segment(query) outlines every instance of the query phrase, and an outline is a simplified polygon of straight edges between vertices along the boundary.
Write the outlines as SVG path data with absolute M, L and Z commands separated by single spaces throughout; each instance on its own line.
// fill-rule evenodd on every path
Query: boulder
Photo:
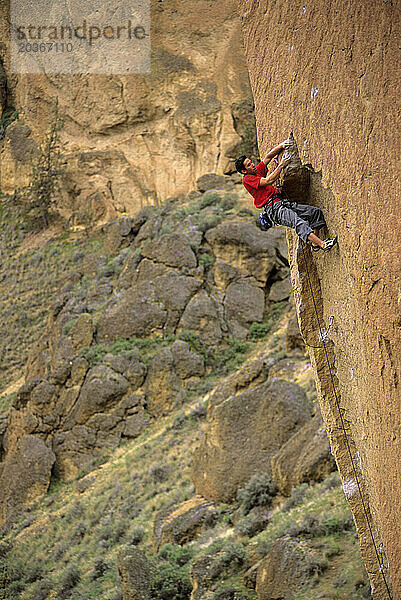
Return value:
M 193 458 L 192 477 L 197 493 L 211 500 L 229 502 L 234 499 L 239 488 L 243 487 L 255 474 L 269 472 L 271 459 L 298 429 L 302 427 L 311 417 L 310 411 L 305 393 L 297 384 L 279 380 L 265 382 L 246 391 L 222 400 L 216 404 L 211 402 L 208 412 L 208 428 Z
M 69 334 L 74 351 L 77 353 L 83 348 L 87 348 L 91 345 L 93 338 L 93 325 L 91 315 L 84 313 L 79 316 L 70 329 Z
M 217 189 L 226 189 L 228 180 L 225 176 L 212 173 L 207 173 L 198 178 L 196 182 L 197 187 L 199 191 L 203 193 L 208 190 Z
M 308 359 L 302 355 L 297 355 L 295 356 L 276 360 L 271 366 L 269 372 L 269 378 L 271 381 L 275 379 L 280 379 L 292 382 L 298 378 L 301 369 L 307 369 L 309 365 Z
M 162 330 L 167 318 L 167 313 L 163 305 L 161 306 L 156 297 L 154 287 L 151 282 L 145 282 L 132 288 L 128 289 L 121 301 L 117 304 L 104 312 L 99 319 L 97 329 L 97 338 L 99 343 L 108 343 L 118 338 L 143 337 L 150 335 L 155 332 Z
M 257 571 L 256 586 L 257 596 L 258 600 L 291 600 L 297 592 L 301 591 L 302 587 L 306 584 L 313 574 L 313 566 L 317 553 L 308 548 L 303 541 L 299 542 L 286 537 L 283 537 L 276 541 L 273 545 L 267 557 L 263 559 Z
M 255 322 L 262 322 L 265 305 L 265 295 L 263 290 L 258 286 L 253 278 L 247 278 L 232 283 L 227 287 L 224 303 L 225 317 L 229 327 L 230 334 L 238 338 L 245 338 L 252 323 Z
M 6 136 L 10 143 L 11 154 L 15 161 L 25 163 L 29 163 L 32 154 L 36 153 L 38 149 L 38 146 L 36 142 L 31 136 L 32 131 L 29 126 L 26 125 L 23 120 L 20 119 L 13 122 L 7 127 Z
M 202 356 L 193 350 L 189 344 L 181 340 L 176 340 L 171 347 L 174 363 L 174 369 L 178 376 L 183 380 L 189 379 L 195 377 L 200 377 L 204 375 L 205 369 L 204 360 Z
M 223 262 L 217 262 L 214 267 L 213 272 L 214 281 L 218 289 L 224 291 L 230 283 L 240 278 L 241 276 L 238 270 L 233 266 Z
M 114 406 L 128 390 L 129 384 L 125 378 L 108 367 L 104 365 L 99 365 L 90 369 L 87 374 L 77 401 L 72 411 L 68 416 L 65 423 L 64 428 L 68 429 L 73 425 L 85 423 L 91 416 L 97 413 L 103 413 Z
M 159 238 L 149 240 L 142 245 L 141 252 L 143 256 L 172 267 L 179 268 L 185 267 L 190 268 L 196 267 L 197 263 L 196 257 L 186 237 L 180 234 L 173 233 L 163 235 Z
M 153 537 L 153 546 L 155 554 L 165 543 L 170 543 L 184 545 L 191 541 L 206 528 L 214 523 L 216 518 L 216 512 L 214 508 L 214 504 L 199 496 L 197 496 L 185 502 L 171 506 L 157 513 L 154 524 Z
M 43 381 L 44 381 L 42 377 L 38 376 L 27 379 L 18 391 L 16 396 L 12 404 L 13 408 L 20 409 L 24 407 L 29 402 L 31 395 L 32 391 Z
M 182 386 L 182 382 L 174 370 L 174 357 L 170 348 L 162 348 L 154 357 L 149 369 L 145 384 L 145 389 L 147 401 L 147 407 L 151 414 L 157 417 L 166 414 L 179 405 L 184 395 L 184 391 Z
M 133 239 L 133 234 L 131 234 L 132 226 L 132 219 L 127 216 L 123 216 L 110 221 L 104 226 L 103 230 L 106 235 L 105 244 L 105 249 L 108 254 L 117 254 L 121 248 L 127 247 Z
M 53 448 L 56 455 L 56 468 L 58 476 L 64 481 L 73 481 L 81 472 L 91 468 L 96 460 L 109 454 L 117 448 L 120 442 L 122 431 L 124 427 L 124 422 L 119 420 L 114 415 L 98 415 L 89 420 L 87 424 L 73 426 L 71 430 L 56 432 L 53 438 Z
M 139 407 L 137 411 L 133 414 L 127 417 L 125 421 L 125 425 L 123 430 L 122 435 L 126 437 L 133 438 L 138 437 L 146 428 L 150 421 L 150 415 L 145 411 L 143 407 Z
M 181 318 L 179 324 L 179 329 L 188 329 L 196 331 L 205 342 L 211 345 L 216 345 L 222 338 L 222 330 L 220 324 L 217 307 L 205 290 L 201 290 L 189 301 Z
M 285 279 L 277 281 L 273 283 L 270 289 L 269 296 L 269 300 L 273 302 L 280 302 L 284 300 L 287 300 L 292 293 L 291 281 L 290 281 L 289 277 L 285 278 Z
M 276 234 L 271 234 L 270 231 L 262 232 L 253 221 L 246 222 L 242 221 L 230 222 L 224 222 L 206 232 L 205 237 L 212 248 L 217 262 L 224 262 L 235 268 L 245 277 L 251 274 L 261 285 L 265 285 L 277 262 L 276 248 L 278 244 Z
M 266 381 L 273 363 L 276 362 L 261 352 L 255 359 L 248 360 L 236 371 L 223 379 L 221 383 L 217 385 L 211 394 L 209 401 L 211 406 L 217 404 L 231 396 L 244 392 L 245 390 L 256 386 Z
M 144 554 L 137 547 L 127 546 L 120 549 L 118 553 L 117 562 L 118 570 L 121 580 L 123 600 L 151 600 L 151 590 L 150 590 L 153 571 L 154 567 Z
M 290 438 L 271 460 L 272 478 L 278 488 L 283 495 L 289 496 L 293 488 L 305 482 L 309 483 L 322 481 L 329 473 L 336 469 L 335 461 L 331 453 L 328 439 L 322 418 L 319 413 Z
M 13 452 L 7 455 L 3 464 L 0 477 L 0 488 L 2 492 L 0 499 L 0 524 L 15 518 L 23 506 L 27 506 L 42 497 L 47 492 L 50 481 L 52 469 L 55 459 L 53 451 L 38 437 L 31 435 L 24 435 L 19 439 Z

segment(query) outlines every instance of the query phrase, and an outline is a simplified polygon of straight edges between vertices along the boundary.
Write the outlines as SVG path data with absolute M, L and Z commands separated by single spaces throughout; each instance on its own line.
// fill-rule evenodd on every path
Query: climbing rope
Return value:
M 366 521 L 379 566 L 379 573 L 381 574 L 389 599 L 393 600 L 386 578 L 384 570 L 389 567 L 384 565 L 382 557 L 384 553 L 383 545 L 381 542 L 379 551 L 374 536 L 368 512 L 365 504 L 354 459 L 351 450 L 344 419 L 337 394 L 329 358 L 326 346 L 326 342 L 328 337 L 328 332 L 331 326 L 333 317 L 331 317 L 329 326 L 326 331 L 322 329 L 317 309 L 316 301 L 314 295 L 309 270 L 306 259 L 305 248 L 305 244 L 301 242 L 307 277 L 312 298 L 315 313 L 318 325 L 320 338 L 322 344 L 319 348 L 323 347 L 326 360 L 329 371 L 331 384 L 336 404 L 340 418 L 341 426 L 346 443 L 347 449 L 351 462 L 353 471 Z

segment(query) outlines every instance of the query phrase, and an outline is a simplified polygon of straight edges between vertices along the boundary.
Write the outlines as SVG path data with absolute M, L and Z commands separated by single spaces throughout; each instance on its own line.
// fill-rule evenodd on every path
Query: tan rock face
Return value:
M 234 499 L 239 488 L 246 484 L 255 473 L 270 472 L 270 459 L 284 444 L 310 417 L 305 394 L 298 385 L 280 380 L 276 380 L 272 382 L 268 381 L 236 395 L 230 396 L 213 406 L 213 398 L 208 413 L 209 428 L 194 456 L 193 463 L 192 476 L 197 492 L 206 498 L 226 502 Z
M 8 460 L 1 465 L 0 474 L 0 488 L 2 492 L 0 499 L 0 522 L 15 519 L 23 505 L 28 505 L 47 492 L 50 481 L 51 471 L 55 459 L 55 455 L 40 438 L 32 435 L 25 435 L 19 439 L 13 451 L 9 453 Z
M 290 600 L 298 592 L 299 592 L 310 577 L 310 565 L 314 558 L 315 554 L 303 541 L 300 542 L 284 537 L 274 543 L 269 554 L 262 562 L 257 571 L 256 588 L 258 600 Z
M 289 496 L 293 488 L 305 482 L 321 481 L 336 467 L 330 449 L 325 429 L 320 414 L 312 419 L 297 432 L 287 442 L 271 460 L 272 479 L 282 494 Z
M 290 238 L 292 278 L 303 336 L 315 346 L 317 325 L 306 275 L 308 265 L 321 321 L 327 326 L 330 316 L 334 316 L 328 352 L 358 476 L 377 545 L 382 541 L 390 567 L 384 572 L 396 598 L 401 596 L 401 543 L 399 533 L 401 510 L 401 484 L 399 420 L 400 402 L 399 383 L 401 348 L 399 309 L 400 297 L 399 287 L 400 259 L 399 244 L 394 232 L 400 231 L 399 138 L 391 134 L 399 122 L 397 75 L 398 5 L 377 0 L 368 3 L 314 0 L 303 7 L 290 3 L 247 2 L 239 3 L 247 58 L 255 101 L 261 155 L 292 131 L 299 146 L 301 161 L 310 164 L 322 177 L 312 173 L 308 201 L 322 208 L 330 231 L 339 234 L 339 247 L 329 254 L 311 255 L 307 252 L 305 259 L 296 239 Z M 316 370 L 323 417 L 358 527 L 362 552 L 376 598 L 388 598 L 367 527 L 341 426 L 323 350 L 311 348 L 311 357 Z
M 2 191 L 11 193 L 15 187 L 26 183 L 29 172 L 26 162 L 28 146 L 36 140 L 40 142 L 49 125 L 51 114 L 50 108 L 57 96 L 64 123 L 63 137 L 66 144 L 67 170 L 60 202 L 67 215 L 75 213 L 73 223 L 79 225 L 86 218 L 81 211 L 105 221 L 113 215 L 123 212 L 132 213 L 145 204 L 155 204 L 167 198 L 194 189 L 196 180 L 205 173 L 223 173 L 233 162 L 235 147 L 241 140 L 235 129 L 244 135 L 250 114 L 235 108 L 238 101 L 249 102 L 250 92 L 248 76 L 243 53 L 239 19 L 230 1 L 210 3 L 192 0 L 165 2 L 152 0 L 152 75 L 12 75 L 9 68 L 10 58 L 4 43 L 0 51 L 8 77 L 14 103 L 27 127 L 33 130 L 18 156 L 14 152 L 11 127 L 7 133 L 1 152 L 0 182 Z M 7 41 L 8 5 L 5 1 L 0 9 L 2 39 Z

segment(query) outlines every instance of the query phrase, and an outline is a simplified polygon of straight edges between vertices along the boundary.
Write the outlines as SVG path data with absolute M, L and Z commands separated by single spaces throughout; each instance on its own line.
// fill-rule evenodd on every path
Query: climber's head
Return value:
M 236 170 L 240 173 L 245 174 L 249 173 L 250 174 L 256 174 L 256 168 L 254 164 L 251 160 L 251 159 L 243 155 L 236 159 L 235 164 Z

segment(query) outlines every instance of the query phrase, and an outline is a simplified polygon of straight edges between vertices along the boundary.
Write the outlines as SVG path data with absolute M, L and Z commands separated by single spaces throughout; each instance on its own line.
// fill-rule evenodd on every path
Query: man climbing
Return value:
M 319 229 L 326 225 L 322 211 L 318 208 L 293 202 L 281 197 L 272 185 L 279 177 L 282 170 L 289 162 L 290 158 L 283 158 L 275 169 L 268 176 L 266 165 L 278 154 L 293 144 L 292 140 L 288 139 L 269 151 L 264 161 L 259 162 L 257 166 L 246 156 L 240 156 L 235 162 L 235 166 L 238 172 L 244 175 L 243 180 L 243 185 L 254 198 L 254 205 L 258 208 L 262 208 L 270 220 L 277 224 L 293 228 L 301 239 L 305 242 L 309 241 L 312 245 L 312 249 L 317 251 L 321 249 L 328 252 L 337 242 L 337 236 L 331 239 L 322 240 L 318 237 Z

